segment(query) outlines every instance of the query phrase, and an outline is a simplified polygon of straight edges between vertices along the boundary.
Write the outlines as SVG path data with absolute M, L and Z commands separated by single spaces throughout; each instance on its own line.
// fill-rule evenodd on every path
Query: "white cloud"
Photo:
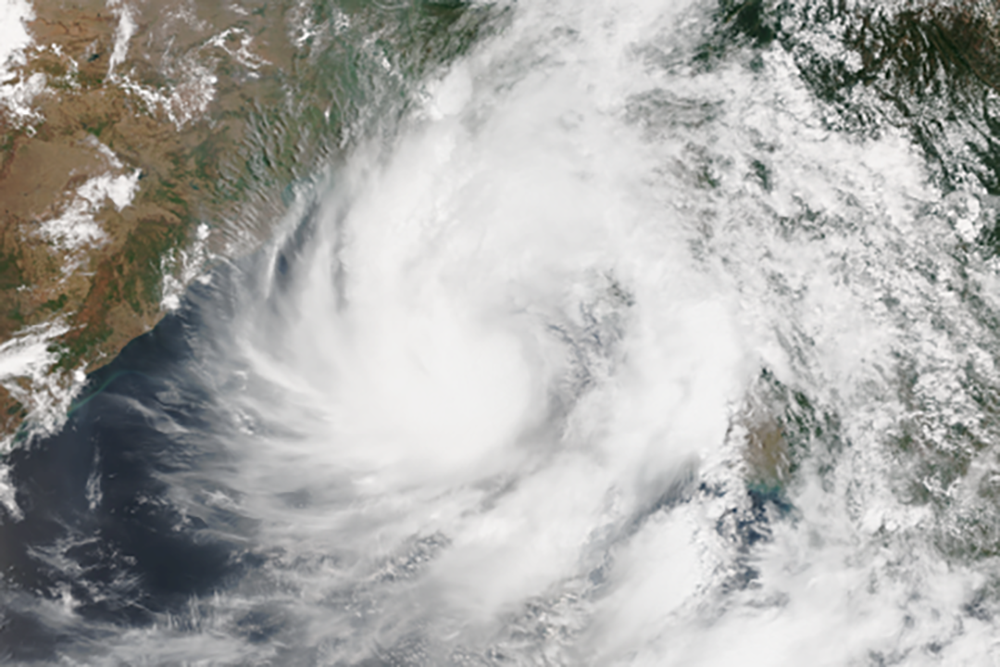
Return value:
M 25 0 L 3 0 L 0 4 L 0 82 L 6 82 L 10 76 L 9 67 L 24 63 L 23 51 L 32 41 L 25 24 L 35 16 L 30 3 Z
M 215 87 L 219 79 L 211 69 L 196 61 L 193 55 L 186 58 L 182 71 L 178 73 L 180 82 L 164 93 L 139 84 L 125 76 L 119 83 L 123 89 L 135 95 L 145 103 L 150 111 L 161 110 L 179 130 L 189 123 L 198 120 L 207 110 L 215 94 Z
M 71 403 L 85 383 L 86 377 L 82 367 L 72 371 L 54 371 L 53 366 L 59 359 L 57 352 L 51 347 L 54 340 L 69 331 L 70 327 L 61 318 L 26 328 L 12 338 L 0 345 L 0 383 L 27 411 L 26 426 L 35 433 L 50 434 L 62 427 L 66 420 Z M 16 521 L 23 516 L 16 502 L 14 489 L 9 480 L 9 470 L 0 460 L 0 502 Z M 0 455 L 7 454 L 13 445 L 12 435 L 0 441 Z
M 107 6 L 119 15 L 119 23 L 116 29 L 114 46 L 110 61 L 108 73 L 109 79 L 113 76 L 115 67 L 124 62 L 127 55 L 129 42 L 135 34 L 137 27 L 129 7 L 118 0 L 112 0 Z
M 208 250 L 207 242 L 210 232 L 209 226 L 203 223 L 195 229 L 195 240 L 188 249 L 176 252 L 170 251 L 161 258 L 161 269 L 163 276 L 161 308 L 167 311 L 173 311 L 180 307 L 180 300 L 186 288 L 190 283 L 199 278 L 206 263 L 211 256 Z
M 82 371 L 67 373 L 55 373 L 52 368 L 59 358 L 57 353 L 51 347 L 53 341 L 69 331 L 70 327 L 59 319 L 26 328 L 0 346 L 0 384 L 28 410 L 28 422 L 37 430 L 51 433 L 63 423 L 71 400 L 85 379 Z M 5 449 L 0 444 L 0 453 Z
M 17 121 L 29 120 L 33 115 L 30 102 L 45 86 L 45 75 L 35 74 L 26 79 L 18 75 L 14 70 L 26 62 L 24 51 L 32 42 L 25 23 L 34 17 L 33 7 L 25 0 L 1 0 L 0 5 L 0 107 L 4 107 Z
M 119 211 L 130 204 L 138 187 L 138 181 L 141 171 L 137 169 L 128 175 L 113 176 L 106 174 L 91 179 L 78 189 L 78 195 L 89 201 L 91 205 L 96 207 L 102 204 L 105 199 L 110 199 Z
M 43 222 L 40 229 L 41 235 L 58 248 L 69 251 L 75 250 L 87 245 L 98 245 L 105 239 L 104 231 L 93 217 L 109 199 L 119 211 L 131 203 L 138 188 L 138 181 L 141 171 L 136 169 L 131 174 L 115 176 L 105 174 L 92 178 L 78 188 L 72 201 L 58 217 Z

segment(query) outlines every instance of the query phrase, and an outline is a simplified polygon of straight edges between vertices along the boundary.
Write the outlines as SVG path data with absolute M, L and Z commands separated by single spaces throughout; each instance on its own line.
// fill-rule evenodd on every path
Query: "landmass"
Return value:
M 417 2 L 384 9 L 370 3 L 214 2 L 204 3 L 37 0 L 20 8 L 26 44 L 0 63 L 0 440 L 7 449 L 25 425 L 44 430 L 57 426 L 86 377 L 178 305 L 183 288 L 205 270 L 213 258 L 247 253 L 269 236 L 292 196 L 289 190 L 366 133 L 382 98 L 407 96 L 422 74 L 461 53 L 496 15 L 487 9 L 471 9 L 462 3 Z M 365 31 L 370 49 L 358 51 L 350 31 Z

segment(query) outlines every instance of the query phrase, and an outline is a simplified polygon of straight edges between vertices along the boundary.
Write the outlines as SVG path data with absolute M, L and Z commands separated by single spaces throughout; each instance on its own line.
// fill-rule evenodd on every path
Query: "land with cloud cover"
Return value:
M 278 664 L 800 664 L 820 653 L 831 664 L 979 664 L 998 649 L 1000 535 L 996 520 L 1000 426 L 998 211 L 1000 207 L 997 17 L 990 3 L 801 1 L 697 2 L 526 0 L 516 3 L 61 6 L 34 6 L 10 72 L 4 203 L 10 202 L 9 337 L 0 361 L 16 421 L 53 406 L 74 382 L 174 306 L 178 313 L 100 370 L 65 430 L 10 452 L 0 485 L 0 567 L 5 575 L 0 657 L 36 662 Z
M 180 292 L 212 261 L 251 252 L 270 232 L 293 195 L 292 189 L 371 130 L 387 86 L 406 96 L 407 81 L 461 53 L 487 25 L 496 30 L 502 8 L 418 2 L 388 9 L 361 3 L 126 3 L 25 1 L 6 5 L 0 116 L 0 432 L 8 439 L 28 418 L 43 430 L 58 424 L 87 373 L 101 366 L 178 304 Z M 973 181 L 991 197 L 1000 196 L 1000 167 L 995 136 L 1000 116 L 993 102 L 1000 63 L 998 15 L 990 3 L 966 1 L 883 4 L 722 1 L 718 10 L 718 30 L 705 40 L 700 59 L 705 68 L 744 42 L 759 50 L 777 44 L 792 54 L 819 98 L 827 102 L 830 126 L 870 133 L 892 126 L 911 131 L 951 188 Z M 968 233 L 993 246 L 1000 244 L 997 224 L 968 224 Z M 359 51 L 350 33 L 368 35 L 369 49 Z M 769 167 L 760 162 L 756 175 L 766 185 Z
M 176 306 L 182 290 L 212 262 L 249 253 L 268 236 L 300 182 L 309 179 L 370 128 L 388 89 L 407 96 L 407 81 L 463 51 L 492 12 L 453 4 L 417 3 L 385 8 L 368 3 L 314 4 L 306 2 L 125 2 L 22 0 L 4 6 L 0 80 L 0 435 L 8 440 L 23 423 L 48 431 L 61 421 L 83 379 Z

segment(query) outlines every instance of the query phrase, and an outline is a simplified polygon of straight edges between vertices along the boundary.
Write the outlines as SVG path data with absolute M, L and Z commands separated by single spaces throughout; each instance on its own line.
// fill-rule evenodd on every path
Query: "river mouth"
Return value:
M 989 244 L 998 201 L 979 180 L 947 180 L 906 124 L 885 122 L 861 131 L 818 93 L 783 27 L 768 27 L 766 14 L 728 14 L 713 4 L 528 2 L 499 13 L 503 24 L 447 67 L 426 76 L 345 157 L 297 188 L 274 241 L 262 251 L 218 267 L 189 289 L 177 311 L 92 377 L 60 434 L 31 439 L 10 454 L 0 545 L 5 600 L 0 619 L 0 655 L 13 664 L 174 665 L 637 665 L 802 664 L 981 664 L 995 655 L 996 561 L 997 261 Z

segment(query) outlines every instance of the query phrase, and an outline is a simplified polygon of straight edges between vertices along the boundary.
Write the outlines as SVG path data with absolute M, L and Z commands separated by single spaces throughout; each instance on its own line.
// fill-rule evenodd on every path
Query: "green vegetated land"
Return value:
M 93 370 L 113 358 L 126 343 L 149 329 L 162 317 L 163 272 L 178 269 L 169 259 L 191 243 L 196 225 L 209 224 L 215 249 L 249 249 L 267 237 L 283 208 L 282 193 L 377 127 L 374 121 L 388 112 L 405 112 L 416 81 L 468 49 L 484 31 L 499 26 L 502 11 L 459 3 L 415 0 L 384 9 L 375 3 L 349 1 L 305 4 L 286 2 L 196 3 L 193 17 L 168 0 L 129 7 L 135 28 L 125 60 L 110 67 L 120 20 L 102 1 L 37 0 L 29 29 L 35 41 L 18 73 L 22 81 L 42 75 L 46 86 L 33 100 L 34 117 L 0 114 L 0 344 L 33 326 L 59 319 L 70 328 L 49 346 L 58 359 L 52 371 Z M 108 200 L 88 211 L 104 230 L 101 240 L 75 248 L 43 234 L 43 225 L 81 202 L 76 191 L 90 179 L 104 175 L 127 176 L 140 172 L 134 199 L 120 211 Z M 7 377 L 0 388 L 0 435 L 14 433 L 29 411 L 24 399 L 34 390 L 28 378 Z
M 779 48 L 791 56 L 803 80 L 819 102 L 821 125 L 863 141 L 891 130 L 910 139 L 926 160 L 929 175 L 945 197 L 916 211 L 946 226 L 955 206 L 974 198 L 978 202 L 975 238 L 963 238 L 951 248 L 943 248 L 958 269 L 950 276 L 938 276 L 935 266 L 917 268 L 929 285 L 945 279 L 962 307 L 988 331 L 1000 331 L 1000 315 L 979 279 L 985 262 L 993 261 L 1000 249 L 1000 17 L 995 3 L 973 1 L 913 3 L 904 9 L 891 9 L 874 2 L 864 5 L 831 2 L 745 1 L 721 0 L 715 32 L 707 37 L 697 57 L 701 67 L 713 68 L 740 48 L 751 71 L 763 72 L 762 50 Z M 928 417 L 937 408 L 915 390 L 921 376 L 902 351 L 895 372 L 897 397 L 907 412 L 886 444 L 898 465 L 894 488 L 902 502 L 929 508 L 936 518 L 929 536 L 945 556 L 960 561 L 995 558 L 1000 552 L 1000 535 L 994 514 L 998 486 L 993 476 L 972 477 L 973 464 L 1000 438 L 1000 395 L 987 373 L 970 361 L 960 373 L 961 389 L 981 411 L 976 419 L 952 422 L 932 436 Z M 799 465 L 808 451 L 822 479 L 828 458 L 844 445 L 836 416 L 791 387 L 784 387 L 765 371 L 752 393 L 740 421 L 746 430 L 747 485 L 758 494 L 780 501 L 788 486 L 795 484 Z M 819 228 L 825 222 L 806 213 L 792 224 Z M 961 480 L 973 489 L 958 502 L 953 490 Z M 765 167 L 756 174 L 765 190 L 769 179 Z

